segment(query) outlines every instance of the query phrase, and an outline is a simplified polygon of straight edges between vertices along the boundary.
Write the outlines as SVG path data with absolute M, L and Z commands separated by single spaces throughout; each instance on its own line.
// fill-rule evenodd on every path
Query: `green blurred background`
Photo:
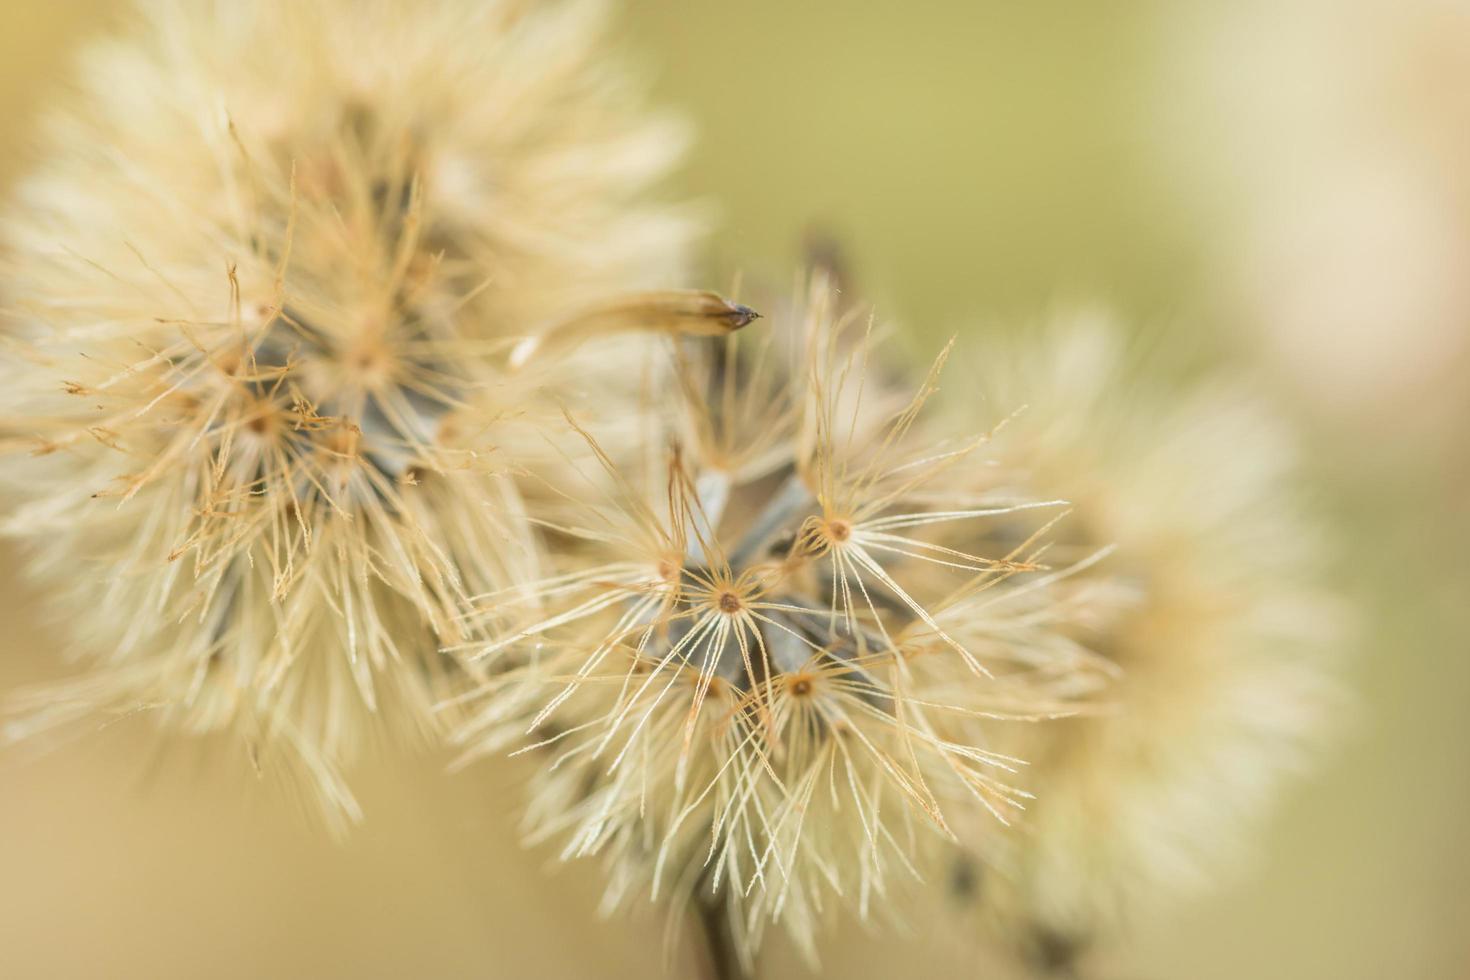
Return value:
M 1119 2 L 694 3 L 644 0 L 625 11 L 618 30 L 651 68 L 660 100 L 692 116 L 699 136 L 680 186 L 718 209 L 708 277 L 723 285 L 737 272 L 785 283 L 814 231 L 840 242 L 865 293 L 924 342 L 954 331 L 983 353 L 986 329 L 1017 329 L 1070 300 L 1104 301 L 1137 326 L 1254 366 L 1302 418 L 1319 505 L 1345 537 L 1335 576 L 1365 625 L 1362 642 L 1342 651 L 1358 702 L 1332 757 L 1287 795 L 1254 860 L 1209 897 L 1145 923 L 1104 972 L 1119 978 L 1470 978 L 1470 499 L 1470 299 L 1470 9 L 1436 0 L 1349 4 L 1312 0 L 1218 4 Z M 592 922 L 598 878 L 591 866 L 540 874 L 553 855 L 514 847 L 515 768 L 508 764 L 447 780 L 435 760 L 387 759 L 365 779 L 366 830 L 336 845 L 248 790 L 248 765 L 230 752 L 172 752 L 160 760 L 143 726 L 125 724 L 45 757 L 0 759 L 0 977 L 645 976 L 659 967 L 657 918 Z M 109 0 L 53 0 L 0 7 L 0 181 L 25 167 L 26 129 L 76 41 L 104 26 Z M 832 976 L 976 976 L 968 951 L 920 921 L 907 939 L 852 936 L 831 944 L 825 962 Z M 8 551 L 0 551 L 6 627 L 0 639 L 0 687 L 56 675 L 56 644 Z M 804 973 L 779 942 L 762 965 L 764 977 Z

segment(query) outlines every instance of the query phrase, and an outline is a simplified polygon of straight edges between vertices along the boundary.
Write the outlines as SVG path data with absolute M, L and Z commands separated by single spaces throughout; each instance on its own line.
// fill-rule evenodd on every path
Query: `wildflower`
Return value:
M 201 1 L 147 4 L 137 34 L 86 51 L 80 96 L 51 120 L 44 164 L 22 187 L 4 222 L 7 341 L 0 409 L 7 490 L 17 504 L 3 530 L 34 545 L 34 567 L 59 599 L 90 662 L 75 683 L 37 694 L 12 736 L 103 715 L 148 710 L 169 730 L 238 732 L 266 765 L 278 759 L 340 815 L 356 815 L 341 768 L 378 735 L 413 738 L 439 730 L 433 707 L 464 683 L 464 671 L 437 649 L 460 642 L 468 598 L 536 577 L 539 560 L 514 475 L 528 463 L 500 445 L 555 415 L 537 401 L 575 403 L 587 388 L 615 391 L 640 345 L 511 370 L 506 359 L 520 339 L 628 288 L 677 282 L 692 226 L 685 214 L 647 202 L 645 188 L 673 161 L 682 140 L 667 123 L 638 114 L 636 92 L 599 44 L 597 11 L 583 2 L 541 7 L 462 0 L 228 4 Z
M 963 839 L 1005 873 L 989 877 L 979 899 L 1001 925 L 1003 935 L 1024 947 L 1038 962 L 1064 965 L 1099 934 L 1118 927 L 1122 916 L 1203 880 L 1240 846 L 1242 831 L 1323 726 L 1330 699 L 1326 654 L 1334 617 L 1316 578 L 1316 535 L 1291 486 L 1293 450 L 1281 426 L 1250 388 L 1220 376 L 1175 384 L 1160 382 L 1105 316 L 1084 312 L 1010 346 L 994 345 L 981 372 L 984 393 L 1002 403 L 1029 405 L 993 443 L 992 466 L 962 475 L 972 491 L 1042 493 L 1065 486 L 1075 512 L 1054 534 L 1048 599 L 1038 612 L 1051 620 L 1053 641 L 1076 648 L 1053 650 L 1052 663 L 1076 662 L 1072 677 L 1107 681 L 1106 710 L 1006 733 L 1001 749 L 1031 759 L 1035 800 L 1015 835 L 1000 843 L 980 832 Z M 1007 597 L 975 626 L 1001 643 L 1007 636 L 1006 622 L 1036 623 L 1022 596 Z M 1025 532 L 988 527 L 990 543 Z M 966 415 L 978 410 L 974 400 L 951 406 Z
M 486 629 L 498 638 L 464 647 L 470 662 L 492 673 L 461 736 L 470 756 L 502 748 L 528 729 L 548 760 L 526 817 L 532 839 L 560 839 L 564 858 L 600 855 L 609 869 L 609 909 L 642 892 L 671 896 L 674 914 L 696 901 L 729 923 L 737 954 L 748 967 L 769 923 L 779 923 L 814 958 L 814 935 L 828 909 L 845 904 L 867 917 L 900 879 L 912 879 L 917 838 L 949 834 L 951 810 L 972 808 L 992 815 L 999 829 L 1027 798 L 1011 781 L 1021 762 L 954 734 L 982 719 L 994 724 L 1029 721 L 1074 710 L 1065 700 L 1033 694 L 1022 674 L 996 676 L 939 617 L 948 594 L 980 595 L 1036 570 L 1034 537 L 988 557 L 954 548 L 950 529 L 1003 516 L 1044 515 L 1059 502 L 968 501 L 962 509 L 923 502 L 925 488 L 984 444 L 984 434 L 935 443 L 921 438 L 916 422 L 937 386 L 938 364 L 912 397 L 898 397 L 868 371 L 872 333 L 817 279 L 790 335 L 738 336 L 677 344 L 679 391 L 664 427 L 667 450 L 640 479 L 604 452 L 572 489 L 564 516 L 544 523 L 562 567 L 529 589 L 520 624 L 505 595 L 486 596 Z M 930 666 L 952 660 L 966 678 Z

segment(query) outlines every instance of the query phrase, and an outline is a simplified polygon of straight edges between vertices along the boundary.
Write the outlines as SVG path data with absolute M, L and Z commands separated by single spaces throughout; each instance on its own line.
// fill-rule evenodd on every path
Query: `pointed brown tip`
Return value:
M 763 318 L 761 314 L 748 306 L 731 302 L 732 310 L 728 317 L 732 331 L 743 328 L 755 320 Z

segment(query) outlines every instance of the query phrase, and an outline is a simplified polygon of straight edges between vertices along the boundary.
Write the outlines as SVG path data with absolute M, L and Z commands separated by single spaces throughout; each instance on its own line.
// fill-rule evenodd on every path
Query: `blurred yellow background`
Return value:
M 952 332 L 983 353 L 986 322 L 1020 327 L 1068 299 L 1101 299 L 1142 327 L 1166 326 L 1179 342 L 1254 360 L 1303 419 L 1319 506 L 1345 535 L 1335 578 L 1365 625 L 1362 642 L 1343 652 L 1359 703 L 1330 759 L 1289 793 L 1257 855 L 1214 895 L 1140 927 L 1110 976 L 1167 980 L 1470 978 L 1470 418 L 1470 9 L 1436 0 L 1345 5 L 1313 0 L 1230 4 L 981 2 L 695 4 L 645 0 L 623 14 L 619 33 L 650 64 L 660 101 L 689 113 L 699 134 L 681 186 L 719 209 L 708 277 L 722 285 L 737 271 L 784 282 L 813 231 L 836 238 L 881 313 L 931 337 Z M 657 975 L 659 918 L 595 922 L 596 868 L 546 869 L 554 855 L 514 846 L 517 770 L 504 763 L 445 778 L 440 759 L 385 759 L 364 781 L 365 830 L 337 845 L 251 789 L 248 763 L 230 751 L 156 751 L 144 726 L 125 723 L 49 755 L 0 758 L 0 977 L 626 977 Z M 66 53 L 116 9 L 110 0 L 53 0 L 0 7 L 0 181 L 23 171 L 36 106 L 64 75 Z M 969 952 L 921 921 L 908 938 L 843 937 L 824 958 L 831 976 L 976 975 Z M 1 551 L 0 688 L 58 674 L 57 642 L 10 551 Z M 779 942 L 763 962 L 763 977 L 805 974 Z M 677 972 L 696 969 L 695 953 L 683 950 Z

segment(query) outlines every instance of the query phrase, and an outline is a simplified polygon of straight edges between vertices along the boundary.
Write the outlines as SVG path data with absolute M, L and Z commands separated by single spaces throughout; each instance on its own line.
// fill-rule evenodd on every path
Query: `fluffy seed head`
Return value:
M 1243 829 L 1321 729 L 1332 702 L 1328 657 L 1336 617 L 1318 579 L 1317 532 L 1293 485 L 1294 452 L 1282 425 L 1251 386 L 1221 377 L 1198 377 L 1191 383 L 1160 382 L 1187 373 L 1129 349 L 1117 324 L 1101 314 L 1082 312 L 988 353 L 978 388 L 992 401 L 1029 406 L 995 440 L 990 469 L 965 474 L 968 488 L 1040 494 L 1065 486 L 1075 511 L 1058 529 L 1049 558 L 1076 571 L 1049 584 L 1056 635 L 1094 651 L 1089 667 L 1110 677 L 1107 711 L 1009 733 L 1006 749 L 1032 760 L 1036 800 L 1004 854 L 991 853 L 994 838 L 967 842 L 1010 872 L 993 878 L 979 898 L 1003 923 L 1004 933 L 1044 961 L 1078 954 L 1097 933 L 1117 927 L 1122 916 L 1203 880 L 1239 847 Z M 963 416 L 982 410 L 988 402 L 969 398 L 952 405 Z M 1086 559 L 1105 545 L 1109 552 L 1100 562 Z
M 927 493 L 943 473 L 980 449 L 984 433 L 937 441 L 921 437 L 915 425 L 936 384 L 937 368 L 913 395 L 898 395 L 865 369 L 873 344 L 865 326 L 817 281 L 787 331 L 681 344 L 675 354 L 683 396 L 669 408 L 666 449 L 642 477 L 598 449 L 601 466 L 585 474 L 563 516 L 544 522 L 564 567 L 526 592 L 527 612 L 516 624 L 514 602 L 492 595 L 485 618 L 497 640 L 465 648 L 472 662 L 494 672 L 477 713 L 461 734 L 471 753 L 493 751 L 530 730 L 548 762 L 527 818 L 534 837 L 561 840 L 565 857 L 601 855 L 610 869 L 609 905 L 639 892 L 672 893 L 676 910 L 691 900 L 722 903 L 742 957 L 749 961 L 769 924 L 780 924 L 809 952 L 825 911 L 845 904 L 864 916 L 886 911 L 885 895 L 914 876 L 915 840 L 949 834 L 952 810 L 979 810 L 1000 830 L 1027 797 L 1013 782 L 1021 763 L 989 748 L 987 729 L 1069 712 L 1075 703 L 1033 687 L 1033 674 L 1009 651 L 986 664 L 940 616 L 948 606 L 1001 592 L 1037 570 L 1038 538 L 1028 536 L 990 557 L 952 547 L 953 529 L 1003 516 L 1044 525 L 1058 505 L 947 495 L 942 506 Z
M 7 490 L 18 504 L 4 530 L 37 545 L 36 566 L 61 596 L 93 665 L 73 686 L 46 693 L 19 732 L 101 712 L 153 711 L 166 725 L 191 731 L 240 730 L 263 757 L 287 754 L 340 812 L 354 809 L 337 770 L 374 733 L 415 734 L 438 725 L 432 709 L 462 673 L 436 649 L 461 641 L 467 599 L 531 577 L 538 564 L 511 471 L 525 463 L 497 449 L 503 423 L 543 419 L 531 406 L 548 385 L 565 401 L 619 371 L 616 357 L 560 370 L 547 358 L 516 372 L 505 361 L 516 341 L 616 290 L 678 281 L 691 226 L 683 215 L 645 202 L 645 187 L 668 168 L 682 141 L 668 125 L 638 114 L 634 87 L 598 44 L 599 16 L 590 4 L 395 0 L 227 3 L 159 0 L 140 9 L 135 34 L 85 51 L 77 96 L 50 120 L 46 157 L 10 206 L 3 226 L 6 340 L 0 410 Z

